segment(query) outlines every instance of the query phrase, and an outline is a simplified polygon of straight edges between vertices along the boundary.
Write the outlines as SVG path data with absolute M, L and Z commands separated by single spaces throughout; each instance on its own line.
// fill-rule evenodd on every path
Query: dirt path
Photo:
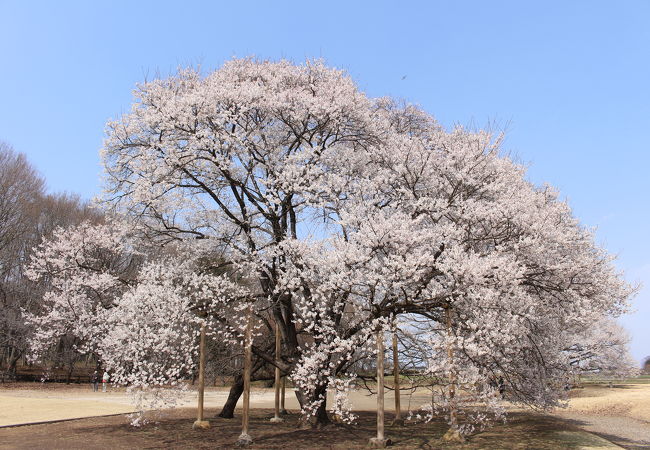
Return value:
M 553 415 L 569 420 L 582 429 L 599 435 L 623 447 L 633 449 L 650 449 L 650 384 L 630 384 L 626 385 L 616 385 L 611 388 L 604 385 L 593 385 L 573 392 L 568 409 L 558 411 Z
M 586 431 L 596 434 L 619 446 L 630 449 L 650 449 L 650 424 L 627 417 L 611 416 L 601 416 L 581 414 L 569 412 L 565 412 L 554 415 L 566 419 L 571 423 Z

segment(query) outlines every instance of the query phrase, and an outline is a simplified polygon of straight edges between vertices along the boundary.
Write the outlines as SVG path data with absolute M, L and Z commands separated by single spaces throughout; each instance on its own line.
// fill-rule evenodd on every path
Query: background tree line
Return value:
M 17 363 L 25 358 L 31 333 L 22 315 L 25 311 L 38 312 L 43 294 L 48 288 L 48 280 L 32 281 L 25 276 L 25 269 L 35 248 L 58 227 L 67 227 L 86 221 L 99 223 L 104 215 L 90 207 L 89 202 L 74 194 L 62 193 L 47 193 L 45 180 L 22 153 L 17 152 L 8 144 L 0 141 L 0 311 L 0 379 L 15 379 Z M 74 349 L 75 337 L 62 335 L 52 346 L 52 352 L 48 358 L 54 367 L 65 367 L 70 371 L 81 356 Z

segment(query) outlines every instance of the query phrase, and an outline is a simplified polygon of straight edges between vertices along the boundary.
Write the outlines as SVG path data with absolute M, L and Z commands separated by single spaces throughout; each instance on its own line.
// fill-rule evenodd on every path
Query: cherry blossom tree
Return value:
M 118 300 L 129 288 L 134 281 L 143 259 L 135 246 L 133 234 L 123 222 L 108 221 L 101 224 L 84 223 L 66 228 L 57 228 L 51 237 L 43 242 L 34 253 L 27 275 L 34 281 L 48 280 L 50 285 L 42 300 L 42 311 L 29 316 L 28 320 L 36 330 L 32 343 L 33 358 L 39 356 L 56 342 L 58 337 L 68 334 L 76 337 L 81 345 L 80 350 L 91 352 L 95 351 L 100 339 L 107 333 L 107 321 L 106 312 L 116 305 Z
M 484 413 L 471 414 L 458 392 L 470 392 L 494 411 L 499 410 L 493 382 L 503 377 L 509 399 L 540 407 L 556 406 L 561 398 L 561 381 L 573 370 L 567 347 L 597 319 L 621 313 L 633 291 L 614 268 L 611 257 L 595 245 L 592 233 L 581 226 L 552 187 L 536 187 L 525 179 L 525 169 L 502 154 L 499 135 L 459 127 L 447 132 L 428 114 L 414 106 L 364 96 L 345 73 L 312 61 L 303 65 L 235 59 L 205 77 L 192 69 L 138 86 L 132 111 L 108 125 L 103 157 L 106 174 L 105 202 L 128 219 L 129 226 L 79 232 L 74 239 L 52 245 L 77 247 L 93 233 L 98 243 L 108 238 L 112 263 L 89 273 L 78 263 L 71 279 L 61 276 L 56 289 L 67 294 L 47 297 L 51 313 L 33 320 L 43 329 L 74 317 L 78 334 L 101 349 L 127 382 L 148 385 L 176 380 L 189 368 L 195 350 L 196 316 L 208 317 L 210 331 L 239 346 L 248 308 L 253 305 L 257 338 L 251 349 L 257 357 L 292 378 L 305 417 L 318 426 L 328 422 L 326 392 L 330 385 L 338 388 L 333 412 L 345 418 L 350 411 L 344 395 L 359 355 L 372 354 L 377 330 L 400 318 L 425 325 L 417 340 L 427 349 L 427 372 L 440 383 L 441 395 L 428 414 L 446 414 L 454 432 L 468 432 L 473 424 L 485 422 Z M 131 280 L 123 278 L 137 249 L 128 236 L 136 230 L 141 239 L 164 248 L 163 254 L 147 255 Z M 35 260 L 35 272 L 61 264 L 46 245 Z M 282 359 L 277 359 L 261 343 L 271 344 L 275 323 L 282 334 Z M 135 364 L 127 362 L 136 336 L 153 336 L 140 345 Z M 63 260 L 77 262 L 79 251 L 62 247 Z M 227 276 L 212 272 L 209 266 L 227 271 Z M 153 355 L 166 355 L 164 367 Z
M 107 175 L 107 198 L 124 211 L 140 216 L 155 239 L 206 238 L 228 249 L 227 259 L 234 270 L 257 278 L 257 297 L 265 300 L 281 330 L 287 364 L 280 368 L 286 372 L 300 359 L 304 343 L 300 342 L 297 316 L 292 295 L 279 283 L 286 269 L 283 243 L 294 241 L 305 242 L 306 225 L 319 212 L 310 202 L 320 189 L 329 189 L 324 155 L 337 149 L 371 145 L 373 141 L 371 103 L 342 72 L 330 69 L 318 62 L 300 66 L 284 62 L 276 63 L 235 60 L 204 78 L 192 70 L 181 71 L 178 76 L 145 84 L 139 87 L 132 112 L 108 126 L 109 133 L 103 153 Z M 319 413 L 320 420 L 326 420 L 324 404 Z M 302 404 L 314 400 L 301 397 Z
M 63 336 L 74 336 L 77 352 L 98 354 L 103 365 L 112 371 L 112 381 L 131 387 L 141 408 L 171 404 L 175 401 L 171 391 L 156 389 L 164 386 L 178 386 L 178 382 L 192 375 L 197 352 L 196 337 L 199 323 L 207 318 L 213 339 L 231 348 L 241 345 L 241 330 L 243 326 L 240 311 L 250 294 L 241 280 L 233 280 L 227 272 L 216 271 L 208 262 L 213 262 L 199 243 L 188 249 L 185 243 L 177 245 L 168 244 L 163 248 L 143 239 L 141 230 L 122 218 L 108 218 L 104 223 L 92 224 L 87 222 L 74 227 L 60 228 L 35 251 L 28 275 L 35 281 L 50 280 L 51 288 L 44 297 L 42 311 L 27 315 L 28 321 L 37 331 L 32 339 L 33 358 L 40 358 Z M 263 340 L 257 340 L 262 351 L 268 351 Z M 262 368 L 258 361 L 253 372 L 258 372 Z M 139 415 L 135 422 L 143 420 Z M 232 410 L 224 408 L 225 414 Z
M 629 334 L 614 320 L 606 316 L 596 321 L 576 335 L 567 338 L 567 342 L 572 344 L 565 349 L 569 356 L 577 375 L 583 374 L 617 378 L 630 377 L 638 375 L 638 364 L 629 351 Z

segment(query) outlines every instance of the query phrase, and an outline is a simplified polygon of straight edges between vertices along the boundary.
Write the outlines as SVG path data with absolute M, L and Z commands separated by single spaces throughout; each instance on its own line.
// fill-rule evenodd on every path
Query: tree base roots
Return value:
M 456 429 L 451 429 L 451 428 L 442 436 L 441 440 L 444 442 L 451 443 L 464 443 L 465 439 L 463 435 Z
M 248 434 L 244 433 L 242 433 L 239 437 L 235 445 L 238 447 L 246 447 L 250 446 L 253 442 L 253 441 L 252 437 Z
M 391 445 L 392 444 L 391 440 L 386 438 L 382 439 L 376 437 L 370 439 L 368 444 L 370 448 L 386 448 L 386 447 Z
M 279 423 L 284 422 L 284 419 L 280 417 L 274 417 L 270 419 L 271 424 L 272 423 Z
M 205 421 L 197 420 L 193 423 L 192 428 L 192 429 L 197 430 L 203 430 L 208 429 L 210 428 L 210 424 L 209 421 Z

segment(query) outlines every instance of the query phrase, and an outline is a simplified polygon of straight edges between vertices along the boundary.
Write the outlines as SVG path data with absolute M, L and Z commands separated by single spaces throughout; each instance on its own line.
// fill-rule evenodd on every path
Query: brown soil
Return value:
M 0 448 L 23 449 L 45 448 L 52 449 L 116 449 L 153 448 L 196 449 L 233 448 L 240 433 L 240 417 L 231 420 L 215 418 L 216 410 L 206 411 L 212 426 L 209 430 L 192 430 L 191 426 L 194 420 L 193 409 L 179 409 L 171 412 L 157 422 L 138 428 L 131 427 L 124 416 L 93 418 L 46 424 L 14 427 L 0 429 Z M 280 424 L 269 423 L 272 410 L 254 410 L 250 427 L 254 442 L 251 448 L 276 449 L 366 449 L 369 439 L 375 435 L 375 415 L 369 412 L 361 412 L 358 424 L 353 426 L 333 425 L 320 430 L 302 430 L 298 428 L 298 416 L 293 414 L 286 417 L 286 421 Z M 481 449 L 489 448 L 510 449 L 541 449 L 578 448 L 584 444 L 583 436 L 576 426 L 555 417 L 516 413 L 511 416 L 509 423 L 500 425 L 470 437 L 466 444 L 457 446 L 446 444 L 444 448 Z M 386 436 L 392 440 L 395 449 L 418 448 L 441 448 L 440 439 L 447 429 L 446 423 L 428 423 L 408 424 L 403 427 L 386 426 Z

